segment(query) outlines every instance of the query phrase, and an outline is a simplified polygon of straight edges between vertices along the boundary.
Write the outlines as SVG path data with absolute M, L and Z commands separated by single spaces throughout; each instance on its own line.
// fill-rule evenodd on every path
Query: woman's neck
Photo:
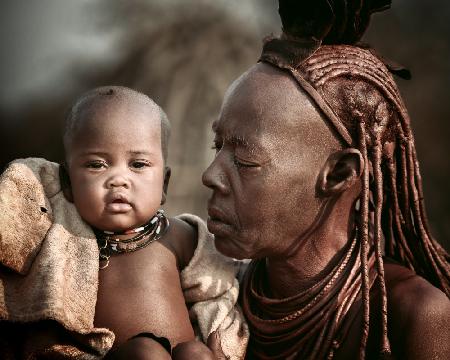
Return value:
M 277 298 L 284 298 L 292 296 L 310 287 L 327 274 L 336 266 L 346 251 L 346 245 L 353 239 L 355 226 L 353 205 L 344 212 L 341 206 L 335 205 L 323 223 L 313 232 L 306 238 L 301 239 L 302 245 L 295 249 L 294 253 L 285 256 L 266 258 L 266 274 L 270 291 L 272 297 Z M 341 214 L 348 214 L 346 217 Z

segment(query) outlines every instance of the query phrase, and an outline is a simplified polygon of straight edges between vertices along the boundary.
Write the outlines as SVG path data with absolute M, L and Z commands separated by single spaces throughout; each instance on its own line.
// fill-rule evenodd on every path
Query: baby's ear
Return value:
M 73 203 L 73 196 L 71 186 L 70 178 L 67 170 L 67 166 L 65 163 L 61 163 L 59 167 L 59 173 L 61 188 L 66 199 L 68 201 Z
M 320 194 L 324 196 L 331 196 L 341 194 L 358 182 L 362 174 L 364 167 L 364 160 L 362 155 L 358 149 L 352 148 L 347 148 L 331 155 L 327 160 L 319 175 L 317 185 L 317 189 Z
M 171 174 L 171 168 L 167 166 L 164 169 L 164 178 L 163 185 L 161 203 L 159 204 L 163 205 L 166 201 L 166 200 L 168 189 L 169 182 Z

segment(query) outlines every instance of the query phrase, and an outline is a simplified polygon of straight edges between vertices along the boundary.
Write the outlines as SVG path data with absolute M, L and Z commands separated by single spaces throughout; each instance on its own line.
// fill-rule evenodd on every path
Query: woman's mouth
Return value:
M 207 224 L 208 230 L 212 233 L 216 235 L 223 235 L 228 234 L 231 230 L 231 226 L 226 218 L 225 214 L 220 210 L 214 207 L 210 207 L 208 210 L 208 215 Z

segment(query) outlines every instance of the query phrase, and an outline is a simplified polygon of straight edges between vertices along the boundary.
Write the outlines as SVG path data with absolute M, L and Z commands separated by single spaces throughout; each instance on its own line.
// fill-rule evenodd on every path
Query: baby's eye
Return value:
M 85 164 L 86 168 L 92 169 L 96 170 L 101 169 L 107 166 L 107 164 L 103 161 L 95 160 L 97 161 L 91 161 Z
M 135 169 L 141 169 L 145 167 L 150 166 L 150 163 L 148 161 L 142 160 L 136 160 L 131 162 L 131 167 Z

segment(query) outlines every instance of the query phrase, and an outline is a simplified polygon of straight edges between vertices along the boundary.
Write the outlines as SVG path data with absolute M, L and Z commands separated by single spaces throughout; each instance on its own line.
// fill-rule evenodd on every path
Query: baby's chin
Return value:
M 147 217 L 137 218 L 131 219 L 125 216 L 116 215 L 109 219 L 103 219 L 103 221 L 95 223 L 91 223 L 90 225 L 95 228 L 99 230 L 113 232 L 122 232 L 128 230 L 134 229 L 141 226 L 146 223 L 152 218 L 154 214 L 152 214 Z

